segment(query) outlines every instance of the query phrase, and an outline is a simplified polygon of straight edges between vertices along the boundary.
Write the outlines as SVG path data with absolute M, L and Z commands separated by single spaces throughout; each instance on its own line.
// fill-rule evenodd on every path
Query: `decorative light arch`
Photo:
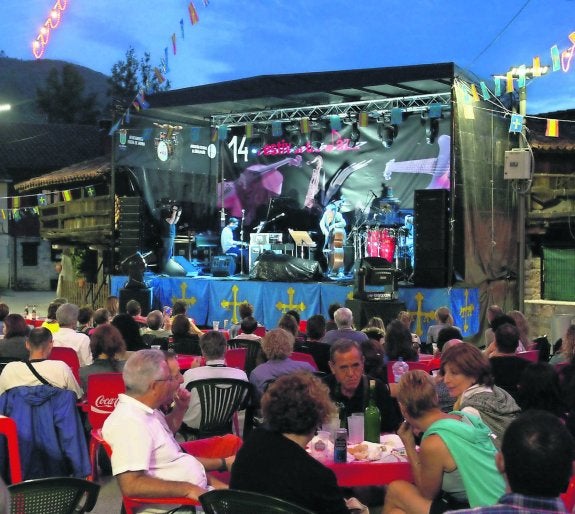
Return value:
M 45 50 L 50 38 L 50 31 L 56 29 L 60 24 L 62 17 L 62 12 L 67 8 L 68 0 L 56 0 L 56 1 L 47 18 L 43 25 L 40 29 L 36 38 L 32 44 L 32 51 L 35 58 L 40 59 L 44 54 Z

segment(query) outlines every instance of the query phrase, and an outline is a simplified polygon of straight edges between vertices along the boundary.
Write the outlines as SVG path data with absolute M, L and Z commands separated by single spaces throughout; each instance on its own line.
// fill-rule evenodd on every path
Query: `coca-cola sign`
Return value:
M 108 414 L 113 411 L 118 401 L 118 397 L 116 396 L 112 397 L 108 397 L 104 395 L 101 395 L 96 398 L 94 405 L 91 407 L 91 411 L 94 412 L 104 414 Z

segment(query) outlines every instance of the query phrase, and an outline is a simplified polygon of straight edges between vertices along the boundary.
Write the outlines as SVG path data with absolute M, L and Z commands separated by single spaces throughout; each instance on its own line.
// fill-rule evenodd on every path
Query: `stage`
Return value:
M 146 273 L 144 278 L 151 291 L 152 308 L 160 308 L 165 305 L 172 305 L 175 300 L 184 300 L 188 306 L 188 314 L 199 326 L 211 326 L 213 321 L 236 323 L 238 319 L 238 305 L 246 300 L 254 306 L 256 319 L 267 327 L 274 327 L 284 312 L 294 309 L 298 311 L 303 320 L 315 314 L 327 315 L 329 305 L 333 303 L 348 304 L 352 309 L 358 325 L 372 316 L 379 316 L 387 320 L 395 316 L 397 310 L 407 309 L 414 317 L 413 331 L 425 341 L 428 326 L 434 323 L 434 312 L 438 307 L 447 306 L 451 309 L 455 323 L 462 331 L 464 337 L 473 337 L 480 329 L 479 314 L 480 310 L 478 288 L 425 288 L 399 285 L 397 301 L 383 301 L 371 302 L 353 299 L 353 280 L 338 282 L 329 281 L 319 282 L 278 282 L 251 280 L 244 276 L 221 277 L 206 276 L 190 277 L 169 277 Z M 127 280 L 127 276 L 111 276 L 110 294 L 120 296 L 120 292 Z

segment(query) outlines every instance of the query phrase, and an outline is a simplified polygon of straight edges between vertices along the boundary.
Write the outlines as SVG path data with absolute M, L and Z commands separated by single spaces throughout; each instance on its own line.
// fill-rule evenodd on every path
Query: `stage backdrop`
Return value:
M 303 320 L 319 313 L 327 317 L 328 308 L 331 303 L 345 304 L 345 300 L 352 297 L 352 287 L 322 282 L 304 283 L 270 282 L 224 279 L 180 278 L 158 277 L 147 274 L 146 279 L 153 291 L 155 307 L 160 309 L 165 305 L 172 305 L 175 300 L 184 300 L 188 306 L 188 314 L 201 326 L 211 326 L 212 321 L 219 320 L 222 327 L 224 319 L 234 323 L 238 322 L 238 307 L 241 302 L 247 301 L 253 305 L 255 317 L 268 328 L 276 326 L 282 314 L 289 310 L 296 309 Z M 477 288 L 452 288 L 428 289 L 411 287 L 399 289 L 399 300 L 405 303 L 407 309 L 414 318 L 412 329 L 425 342 L 428 326 L 434 323 L 435 310 L 442 306 L 448 306 L 453 314 L 455 325 L 461 329 L 464 337 L 471 338 L 479 332 L 479 297 Z M 120 290 L 126 281 L 126 277 L 113 276 L 111 294 L 119 295 Z

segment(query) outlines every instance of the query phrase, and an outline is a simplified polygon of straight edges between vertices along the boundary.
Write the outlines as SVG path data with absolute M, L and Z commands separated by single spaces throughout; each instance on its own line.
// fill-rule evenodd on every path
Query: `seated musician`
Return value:
M 346 222 L 340 210 L 345 201 L 343 197 L 341 199 L 332 201 L 327 205 L 319 223 L 321 231 L 325 237 L 324 248 L 324 252 L 330 251 L 336 237 L 341 244 L 339 247 L 341 255 L 341 263 L 339 261 L 337 266 L 333 266 L 335 260 L 333 255 L 328 255 L 329 273 L 336 273 L 338 270 L 343 275 L 343 267 L 338 264 L 343 264 L 343 246 L 346 236 L 345 227 L 346 229 Z
M 234 231 L 239 227 L 239 220 L 234 217 L 230 217 L 226 226 L 222 230 L 220 240 L 222 250 L 224 254 L 228 255 L 232 254 L 238 257 L 238 259 L 243 256 L 243 271 L 247 271 L 249 264 L 249 257 L 247 249 L 241 248 L 246 244 L 242 242 L 234 239 Z M 239 259 L 236 263 L 239 265 Z

